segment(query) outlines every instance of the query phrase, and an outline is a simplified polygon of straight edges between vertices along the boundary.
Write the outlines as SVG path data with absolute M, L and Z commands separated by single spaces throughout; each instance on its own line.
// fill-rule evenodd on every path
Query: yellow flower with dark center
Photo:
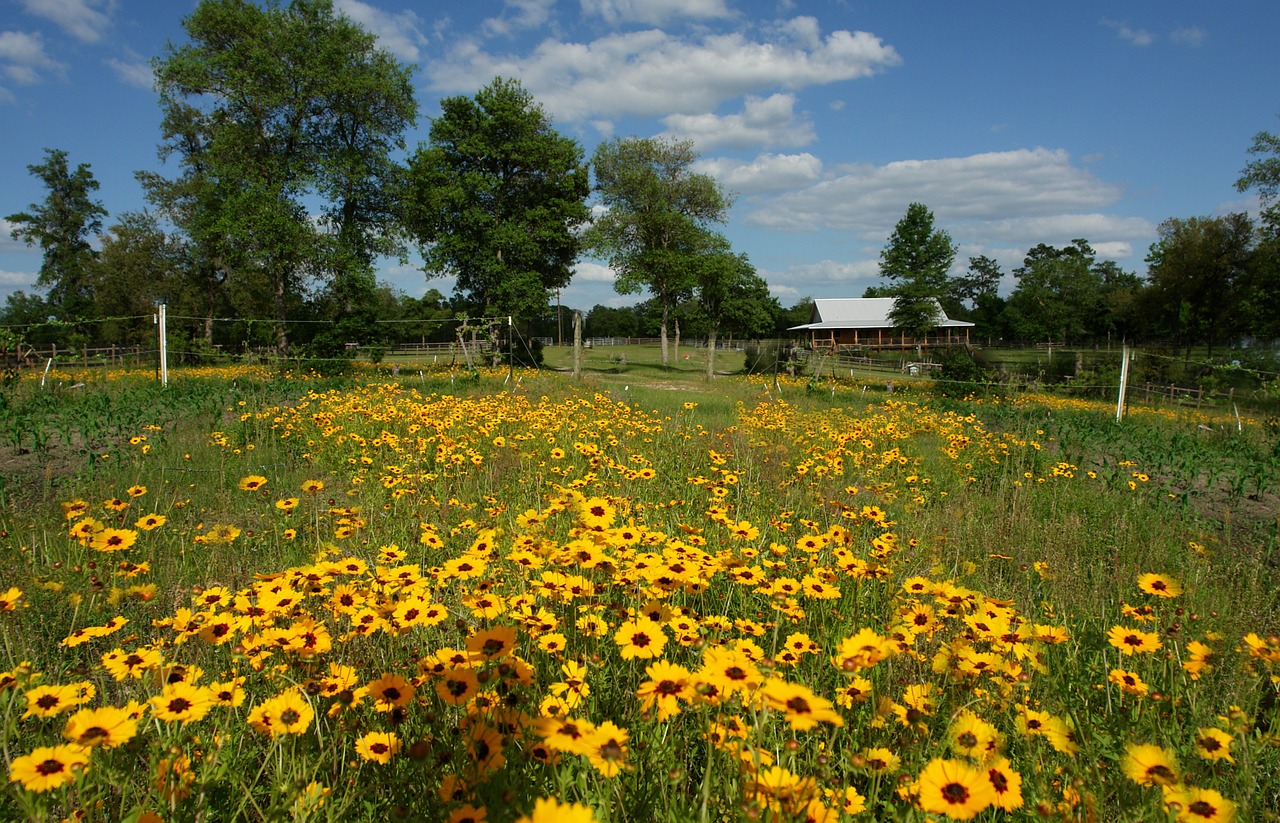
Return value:
M 701 669 L 694 676 L 695 690 L 701 699 L 716 702 L 729 699 L 735 694 L 749 694 L 762 684 L 763 677 L 755 663 L 741 651 L 723 647 L 714 647 L 707 650 L 703 656 Z
M 317 480 L 304 480 L 300 487 L 302 491 L 311 494 L 317 493 L 325 488 L 323 481 Z
M 834 710 L 832 702 L 815 694 L 805 685 L 778 680 L 771 680 L 764 685 L 763 694 L 769 708 L 784 713 L 786 719 L 793 731 L 803 731 L 811 729 L 822 721 L 838 727 L 844 725 L 844 719 Z
M 682 701 L 686 702 L 693 696 L 690 681 L 691 674 L 687 669 L 664 660 L 660 660 L 646 668 L 646 673 L 650 679 L 639 686 L 637 693 L 643 711 L 649 711 L 657 707 L 659 721 L 664 721 L 678 713 Z
M 589 734 L 584 742 L 583 747 L 590 763 L 605 777 L 612 777 L 617 775 L 625 765 L 628 748 L 629 735 L 626 729 L 618 727 L 611 721 L 604 721 Z
M 1236 803 L 1226 799 L 1218 792 L 1212 789 L 1193 787 L 1176 787 L 1171 789 L 1166 789 L 1164 801 L 1167 806 L 1176 803 L 1181 807 L 1176 819 L 1177 823 L 1232 823 L 1236 818 Z
M 135 522 L 135 527 L 145 531 L 150 531 L 164 525 L 167 521 L 167 516 L 152 513 L 145 516 Z
M 0 612 L 9 611 L 14 611 L 23 597 L 23 592 L 16 587 L 12 587 L 8 590 L 0 595 Z
M 389 763 L 392 758 L 401 751 L 401 743 L 394 732 L 370 732 L 359 738 L 356 744 L 356 750 L 362 759 L 383 764 Z
M 553 798 L 540 798 L 536 801 L 532 814 L 519 817 L 515 823 L 596 823 L 596 818 L 592 809 L 585 805 L 577 803 L 561 803 Z
M 466 647 L 473 660 L 480 662 L 497 661 L 509 656 L 517 646 L 517 636 L 516 629 L 511 626 L 496 626 L 476 632 L 466 639 Z
M 620 648 L 623 660 L 640 659 L 647 659 L 660 657 L 667 642 L 667 638 L 660 623 L 643 616 L 621 624 L 614 635 L 614 640 Z
M 962 761 L 936 758 L 926 766 L 917 779 L 920 806 L 925 812 L 945 814 L 952 819 L 967 820 L 979 814 L 995 802 L 996 792 L 986 772 L 975 768 Z
M 461 667 L 446 670 L 435 684 L 436 693 L 445 703 L 456 706 L 465 704 L 479 691 L 479 681 L 477 673 L 469 668 Z
M 1163 647 L 1157 633 L 1147 632 L 1118 625 L 1111 628 L 1108 634 L 1108 642 L 1125 655 L 1132 655 L 1153 652 Z
M 258 731 L 268 734 L 273 738 L 288 734 L 297 735 L 305 732 L 314 718 L 314 710 L 304 695 L 298 689 L 291 689 L 277 695 L 258 705 L 249 715 L 248 722 Z
M 1138 586 L 1146 593 L 1165 598 L 1174 598 L 1180 596 L 1183 592 L 1182 585 L 1175 579 L 1167 575 L 1153 573 L 1141 574 L 1137 579 Z
M 1140 744 L 1128 743 L 1121 761 L 1122 769 L 1129 778 L 1138 784 L 1147 786 L 1156 785 L 1173 786 L 1180 781 L 1180 773 L 1174 754 L 1155 744 Z
M 168 683 L 159 695 L 151 699 L 152 714 L 159 719 L 168 722 L 193 722 L 202 719 L 213 705 L 213 698 L 207 689 L 185 682 Z
M 118 529 L 108 527 L 97 533 L 92 537 L 89 543 L 90 547 L 97 551 L 107 553 L 127 550 L 136 542 L 137 532 L 130 529 Z
M 245 491 L 256 491 L 264 486 L 268 482 L 266 477 L 255 475 L 249 475 L 241 479 L 238 484 L 238 488 Z
M 127 742 L 136 735 L 138 722 L 128 709 L 113 707 L 102 707 L 95 709 L 82 709 L 70 716 L 63 732 L 63 736 L 72 743 L 86 747 L 100 746 L 105 749 L 113 748 Z
M 1195 736 L 1196 754 L 1203 759 L 1212 761 L 1223 760 L 1233 763 L 1235 762 L 1229 751 L 1234 738 L 1229 734 L 1221 729 L 1212 727 L 1198 729 Z
M 947 733 L 947 738 L 954 753 L 982 762 L 999 752 L 1000 744 L 1000 734 L 995 727 L 968 710 L 962 710 L 954 719 Z
M 1008 759 L 1004 757 L 999 757 L 980 768 L 985 770 L 989 781 L 995 793 L 994 805 L 998 806 L 1006 811 L 1012 811 L 1022 806 L 1024 802 L 1022 791 L 1022 779 L 1019 773 L 1013 769 Z
M 1146 696 L 1150 689 L 1137 673 L 1121 669 L 1112 669 L 1107 680 L 1119 687 L 1122 691 L 1139 696 Z
M 29 690 L 24 695 L 27 702 L 27 710 L 22 717 L 52 717 L 67 711 L 77 705 L 75 690 L 69 686 L 42 685 Z
M 384 673 L 382 676 L 368 684 L 369 695 L 375 702 L 375 709 L 380 712 L 388 712 L 405 706 L 413 700 L 415 693 L 415 687 L 402 676 L 392 673 Z
M 89 759 L 89 749 L 73 744 L 37 748 L 31 754 L 15 758 L 10 765 L 10 781 L 20 783 L 27 791 L 42 793 L 75 782 L 78 772 L 87 766 Z

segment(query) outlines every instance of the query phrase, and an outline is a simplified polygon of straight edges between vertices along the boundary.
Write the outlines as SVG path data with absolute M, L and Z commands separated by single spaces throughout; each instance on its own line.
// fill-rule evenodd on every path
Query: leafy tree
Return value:
M 640 320 L 633 307 L 620 307 L 616 308 L 597 304 L 587 314 L 584 320 L 585 334 L 590 337 L 631 337 L 638 336 L 640 328 Z
M 1247 163 L 1236 183 L 1237 190 L 1242 192 L 1252 189 L 1257 189 L 1263 205 L 1262 219 L 1272 234 L 1280 234 L 1280 136 L 1264 130 L 1255 135 L 1248 153 L 1258 157 Z
M 145 212 L 124 212 L 102 237 L 102 249 L 96 265 L 96 315 L 102 318 L 131 318 L 122 320 L 106 319 L 98 328 L 102 342 L 131 342 L 154 341 L 155 335 L 151 314 L 156 303 L 163 301 L 172 303 L 179 276 L 186 264 L 186 249 L 177 237 L 162 230 L 152 214 Z
M 1148 256 L 1148 278 L 1161 314 L 1162 324 L 1186 350 L 1188 357 L 1193 344 L 1207 344 L 1211 356 L 1214 344 L 1232 331 L 1237 312 L 1238 287 L 1245 281 L 1253 252 L 1255 231 L 1252 222 L 1246 214 L 1236 213 L 1220 217 L 1199 217 L 1165 220 L 1158 228 L 1158 239 L 1150 248 Z
M 1095 252 L 1085 239 L 1075 239 L 1070 246 L 1058 248 L 1042 243 L 1029 250 L 1022 266 L 1012 271 L 1018 283 L 1007 300 L 1005 318 L 1013 335 L 1024 340 L 1062 342 L 1095 340 L 1103 326 L 1107 308 L 1101 272 L 1095 268 Z
M 165 118 L 164 140 L 182 144 L 185 171 L 199 187 L 194 206 L 215 211 L 200 220 L 201 239 L 222 238 L 205 262 L 212 266 L 219 250 L 234 249 L 244 263 L 229 270 L 228 294 L 242 305 L 264 302 L 276 318 L 275 345 L 283 352 L 289 345 L 286 321 L 300 306 L 309 279 L 327 273 L 349 271 L 382 250 L 389 221 L 387 208 L 371 192 L 380 189 L 390 150 L 401 146 L 401 133 L 416 113 L 409 70 L 376 47 L 376 38 L 336 12 L 331 0 L 294 0 L 285 8 L 273 3 L 264 9 L 243 0 L 203 0 L 183 22 L 191 43 L 170 47 L 153 65 Z M 309 215 L 318 204 L 328 233 L 321 231 Z
M 517 81 L 498 78 L 471 98 L 460 96 L 441 101 L 442 114 L 432 123 L 429 145 L 420 148 L 410 162 L 410 186 L 405 220 L 422 246 L 427 271 L 434 276 L 450 274 L 457 278 L 455 292 L 484 316 L 512 315 L 528 320 L 545 312 L 552 292 L 568 284 L 581 245 L 577 230 L 590 218 L 584 201 L 589 191 L 589 178 L 579 143 L 556 132 L 544 110 Z
M 904 334 L 916 338 L 918 356 L 923 338 L 941 322 L 939 301 L 950 294 L 948 274 L 957 250 L 948 233 L 935 227 L 933 213 L 921 203 L 911 203 L 905 215 L 897 224 L 881 254 L 880 273 L 887 279 L 895 301 L 889 315 L 890 322 Z
M 697 156 L 690 141 L 629 138 L 604 142 L 596 148 L 592 164 L 596 178 L 595 188 L 606 213 L 597 218 L 586 234 L 587 249 L 606 258 L 617 275 L 614 288 L 622 295 L 647 290 L 657 302 L 661 312 L 660 335 L 663 366 L 669 364 L 668 328 L 672 307 L 695 290 L 696 258 L 702 253 L 710 224 L 723 222 L 731 200 L 711 176 L 691 171 Z
M 31 245 L 39 245 L 44 255 L 35 286 L 49 290 L 45 299 L 47 310 L 66 319 L 80 318 L 90 311 L 94 295 L 92 276 L 96 254 L 90 243 L 101 229 L 107 209 L 91 195 L 101 186 L 93 176 L 88 164 L 80 163 L 73 172 L 69 167 L 67 151 L 46 148 L 44 163 L 28 165 L 28 170 L 43 182 L 48 191 L 45 202 L 28 206 L 29 211 L 8 215 L 5 219 L 14 225 L 10 236 Z
M 969 257 L 969 267 L 965 273 L 951 280 L 949 291 L 955 301 L 968 301 L 971 306 L 976 306 L 980 297 L 997 294 L 1003 274 L 997 261 L 984 255 Z
M 695 306 L 705 327 L 708 348 L 706 377 L 710 381 L 714 376 L 716 343 L 720 330 L 730 318 L 750 336 L 757 336 L 773 326 L 778 303 L 769 295 L 767 285 L 759 276 L 745 255 L 733 253 L 727 240 L 718 234 L 708 236 L 705 252 L 694 261 L 695 281 Z
M 790 329 L 798 326 L 807 324 L 811 321 L 814 302 L 812 297 L 807 296 L 802 298 L 789 308 L 780 311 L 775 329 L 775 334 L 780 337 L 788 334 Z

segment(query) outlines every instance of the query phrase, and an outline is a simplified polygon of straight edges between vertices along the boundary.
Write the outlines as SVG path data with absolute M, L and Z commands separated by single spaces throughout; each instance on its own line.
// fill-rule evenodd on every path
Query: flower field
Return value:
M 30 417 L 10 414 L 10 452 L 31 482 L 8 490 L 0 517 L 3 751 L 9 781 L 0 803 L 2 819 L 69 820 L 744 821 L 940 820 L 1185 821 L 1275 820 L 1280 803 L 1280 677 L 1274 523 L 1247 530 L 1200 516 L 1188 503 L 1211 463 L 1228 472 L 1229 447 L 1203 442 L 1204 459 L 1184 466 L 1157 449 L 1173 434 L 1211 428 L 1213 420 L 1129 419 L 1152 451 L 1127 454 L 1101 423 L 1107 410 L 1055 408 L 1047 397 L 1025 401 L 1056 421 L 1051 432 L 1023 405 L 939 400 L 919 390 L 896 394 L 724 379 L 711 391 L 618 391 L 539 374 L 334 379 L 205 373 L 178 376 L 166 396 L 125 373 L 86 388 L 109 399 L 38 400 L 60 429 L 35 437 Z M 1268 500 L 1270 475 L 1259 470 L 1230 502 Z M 1242 423 L 1237 436 L 1266 451 L 1271 430 Z

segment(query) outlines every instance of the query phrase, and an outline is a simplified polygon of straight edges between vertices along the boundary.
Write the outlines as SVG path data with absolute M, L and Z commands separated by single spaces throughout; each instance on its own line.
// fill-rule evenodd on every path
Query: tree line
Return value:
M 409 68 L 378 47 L 374 36 L 335 10 L 332 0 L 300 0 L 261 7 L 246 0 L 202 0 L 183 22 L 188 42 L 170 45 L 152 62 L 162 114 L 159 155 L 174 172 L 137 171 L 147 207 L 108 218 L 90 167 L 53 148 L 27 169 L 45 185 L 47 198 L 7 217 L 14 237 L 43 251 L 35 293 L 15 292 L 0 311 L 0 325 L 21 330 L 31 343 L 132 343 L 152 340 L 155 303 L 167 303 L 174 333 L 194 352 L 257 346 L 329 357 L 352 343 L 375 346 L 394 339 L 443 340 L 468 319 L 511 316 L 527 335 L 552 336 L 565 326 L 558 297 L 584 254 L 609 263 L 619 294 L 648 296 L 646 302 L 622 310 L 598 306 L 588 314 L 587 333 L 596 336 L 658 335 L 667 362 L 669 336 L 771 336 L 808 321 L 808 299 L 784 311 L 746 257 L 720 233 L 733 199 L 712 177 L 693 171 L 697 155 L 689 141 L 627 137 L 602 142 L 588 161 L 580 143 L 557 132 L 541 105 L 515 80 L 498 78 L 474 95 L 445 98 L 424 143 L 409 151 L 404 137 L 418 117 Z M 1006 298 L 997 293 L 1005 277 L 994 259 L 973 256 L 964 272 L 954 274 L 956 248 L 924 204 L 911 204 L 881 255 L 882 284 L 866 294 L 895 297 L 893 321 L 908 334 L 929 329 L 940 305 L 950 316 L 975 322 L 975 338 L 1093 344 L 1115 339 L 1166 339 L 1188 347 L 1279 336 L 1280 140 L 1266 132 L 1257 135 L 1238 187 L 1257 190 L 1265 207 L 1257 221 L 1243 214 L 1167 220 L 1150 250 L 1145 276 L 1123 271 L 1081 239 L 1063 248 L 1038 244 L 1011 273 L 1015 285 Z M 407 263 L 412 248 L 420 251 L 427 277 L 453 277 L 454 293 L 411 297 L 377 281 L 375 264 L 386 257 Z

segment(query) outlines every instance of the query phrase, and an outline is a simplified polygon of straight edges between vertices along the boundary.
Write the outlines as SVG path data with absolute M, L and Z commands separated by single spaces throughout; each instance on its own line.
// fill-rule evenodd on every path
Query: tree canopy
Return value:
M 28 211 L 8 215 L 5 219 L 13 224 L 12 237 L 41 248 L 43 256 L 36 287 L 49 290 L 45 302 L 48 309 L 69 320 L 79 319 L 89 311 L 94 295 L 92 280 L 93 265 L 97 255 L 90 243 L 101 229 L 103 218 L 107 216 L 107 209 L 91 196 L 101 185 L 93 176 L 89 164 L 81 163 L 72 171 L 69 165 L 67 151 L 46 148 L 44 162 L 27 166 L 30 173 L 42 180 L 48 192 L 44 202 L 29 205 Z
M 597 146 L 592 163 L 600 205 L 605 209 L 586 233 L 587 249 L 607 259 L 617 276 L 615 287 L 620 294 L 632 294 L 646 288 L 659 303 L 662 311 L 661 334 L 662 364 L 669 364 L 668 323 L 671 308 L 696 287 L 695 259 L 706 251 L 710 225 L 724 222 L 731 200 L 711 176 L 692 171 L 697 157 L 691 141 L 627 138 L 608 141 Z
M 905 215 L 897 224 L 880 256 L 880 272 L 889 282 L 887 290 L 895 299 L 888 318 L 903 334 L 920 340 L 936 327 L 942 319 L 938 302 L 949 294 L 949 271 L 957 251 L 948 233 L 935 227 L 933 213 L 922 203 L 911 203 Z
M 456 276 L 455 294 L 484 316 L 511 315 L 526 319 L 545 313 L 551 294 L 569 283 L 580 248 L 579 230 L 588 219 L 589 178 L 579 143 L 556 132 L 546 112 L 517 81 L 498 78 L 473 97 L 450 97 L 441 102 L 442 113 L 432 124 L 429 144 L 419 148 L 410 162 L 405 218 L 408 228 L 422 245 L 426 269 L 433 276 Z
M 344 276 L 371 274 L 372 259 L 392 232 L 390 151 L 402 145 L 402 133 L 417 113 L 408 69 L 376 46 L 376 37 L 335 11 L 331 0 L 293 0 L 286 8 L 273 4 L 263 8 L 243 0 L 203 0 L 183 23 L 191 42 L 169 48 L 153 65 L 164 114 L 165 151 L 178 151 L 189 184 L 199 186 L 201 208 L 214 211 L 201 217 L 201 237 L 223 236 L 250 264 L 236 271 L 242 304 L 267 304 L 277 320 L 276 346 L 287 349 L 286 320 L 312 277 L 330 275 L 342 287 Z M 309 206 L 319 200 L 323 219 L 314 222 Z

